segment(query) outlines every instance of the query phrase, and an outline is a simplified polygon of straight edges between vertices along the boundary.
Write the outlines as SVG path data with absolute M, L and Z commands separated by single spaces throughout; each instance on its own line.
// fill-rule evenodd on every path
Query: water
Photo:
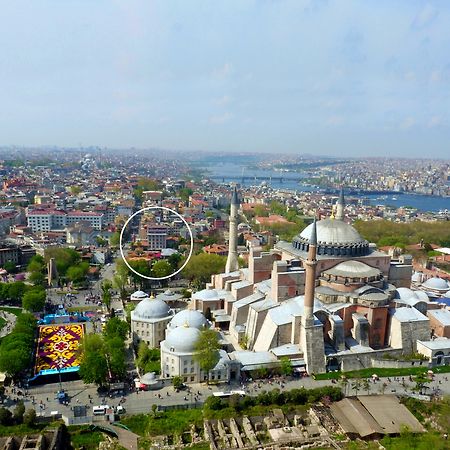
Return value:
M 236 182 L 248 186 L 260 185 L 264 181 L 273 188 L 291 190 L 302 192 L 318 191 L 318 187 L 304 185 L 298 182 L 307 175 L 302 173 L 284 172 L 249 168 L 249 161 L 243 161 L 239 160 L 231 162 L 204 161 L 203 168 L 206 168 L 209 176 L 214 178 L 217 182 Z M 388 195 L 374 194 L 370 194 L 350 195 L 353 197 L 362 198 L 366 198 L 371 205 L 388 205 L 398 207 L 410 206 L 421 211 L 426 211 L 437 212 L 440 210 L 450 210 L 450 198 L 410 194 L 397 193 Z M 273 177 L 273 180 L 254 180 L 255 175 L 257 177 Z M 246 178 L 242 180 L 243 176 L 252 178 Z M 282 182 L 278 179 L 282 177 Z

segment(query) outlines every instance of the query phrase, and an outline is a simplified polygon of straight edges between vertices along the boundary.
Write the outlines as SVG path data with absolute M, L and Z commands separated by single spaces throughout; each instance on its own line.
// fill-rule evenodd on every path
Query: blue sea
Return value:
M 243 184 L 245 186 L 251 186 L 260 185 L 263 181 L 275 189 L 286 189 L 300 192 L 315 191 L 320 191 L 317 187 L 301 184 L 301 178 L 306 177 L 306 174 L 289 172 L 281 172 L 270 170 L 253 169 L 249 168 L 249 161 L 229 162 L 206 162 L 203 167 L 207 170 L 209 175 L 215 179 L 218 183 L 223 182 L 235 182 Z M 352 197 L 356 197 L 368 199 L 368 202 L 373 205 L 388 205 L 398 207 L 410 206 L 421 211 L 426 211 L 437 212 L 445 209 L 450 210 L 450 198 L 410 194 L 396 193 L 387 195 L 377 194 L 366 194 L 352 195 Z M 269 180 L 255 180 L 254 177 L 267 177 Z M 278 178 L 280 177 L 284 178 L 281 182 Z

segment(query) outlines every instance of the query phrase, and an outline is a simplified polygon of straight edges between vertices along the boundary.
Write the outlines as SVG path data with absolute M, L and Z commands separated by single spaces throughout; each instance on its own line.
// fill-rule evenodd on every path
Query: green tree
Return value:
M 32 348 L 27 349 L 18 347 L 6 349 L 6 346 L 2 344 L 0 354 L 0 371 L 4 372 L 12 377 L 15 377 L 27 368 L 29 364 L 30 360 L 30 355 L 27 351 L 31 352 Z M 19 340 L 18 340 L 16 346 L 23 343 Z
M 117 317 L 113 317 L 108 320 L 105 326 L 104 333 L 105 337 L 112 338 L 117 336 L 124 340 L 125 340 L 129 332 L 129 328 L 128 323 L 124 321 Z
M 50 247 L 45 250 L 45 259 L 47 263 L 51 258 L 55 258 L 56 265 L 59 276 L 65 276 L 67 271 L 70 266 L 74 266 L 78 265 L 81 259 L 80 254 L 73 249 L 56 247 Z
M 120 336 L 116 335 L 117 336 L 105 338 L 105 352 L 106 356 L 109 366 L 110 374 L 112 378 L 121 380 L 125 377 L 126 373 L 126 358 L 124 340 Z
M 40 255 L 36 255 L 31 258 L 27 267 L 27 271 L 30 272 L 41 272 L 45 270 L 46 266 L 44 258 Z
M 128 268 L 122 260 L 116 260 L 115 266 L 116 268 L 112 283 L 115 288 L 118 289 L 120 297 L 124 301 L 127 297 L 126 287 L 128 282 L 129 270 Z
M 37 271 L 33 272 L 31 272 L 28 278 L 29 281 L 35 286 L 42 286 L 44 285 L 46 280 L 46 276 L 41 272 Z
M 189 188 L 183 188 L 178 191 L 178 195 L 185 204 L 187 204 L 189 200 L 189 197 L 193 194 L 193 190 Z
M 4 426 L 6 425 L 10 425 L 11 424 L 12 414 L 10 410 L 6 408 L 2 407 L 0 409 L 0 424 Z
M 170 255 L 168 259 L 167 260 L 171 266 L 173 272 L 177 270 L 182 259 L 182 257 L 179 253 L 175 253 L 171 255 Z
M 77 195 L 81 193 L 82 192 L 82 188 L 80 186 L 74 185 L 70 187 L 70 191 L 72 195 Z
M 83 262 L 83 263 L 73 266 L 68 267 L 66 274 L 67 278 L 74 283 L 77 284 L 84 282 L 86 278 L 86 276 L 89 270 L 89 265 L 87 262 Z
M 108 376 L 108 365 L 104 346 L 104 342 L 101 335 L 93 334 L 89 334 L 84 337 L 80 350 L 81 356 L 79 374 L 82 380 L 86 383 L 94 383 L 100 386 L 104 385 L 106 383 Z
M 23 401 L 19 401 L 14 409 L 13 414 L 13 415 L 15 422 L 19 424 L 23 423 L 23 421 L 25 410 L 24 402 Z
M 7 293 L 6 297 L 14 302 L 17 302 L 21 300 L 27 288 L 24 282 L 18 281 L 20 282 L 7 283 Z
M 173 269 L 171 265 L 168 261 L 164 260 L 160 260 L 155 262 L 152 266 L 151 271 L 153 277 L 158 278 L 169 276 L 173 273 Z
M 111 281 L 106 279 L 102 282 L 101 286 L 102 296 L 102 301 L 106 306 L 109 312 L 110 309 L 112 297 L 111 291 L 112 285 Z
M 109 239 L 109 243 L 111 247 L 119 247 L 120 243 L 120 232 L 116 232 L 112 234 Z
M 7 271 L 7 272 L 11 274 L 17 272 L 17 267 L 15 263 L 11 261 L 6 261 L 3 265 L 3 269 Z
M 27 310 L 33 312 L 38 312 L 43 310 L 45 305 L 46 297 L 46 293 L 44 289 L 33 288 L 28 291 L 23 295 L 22 302 L 22 307 Z
M 188 263 L 182 271 L 183 276 L 193 282 L 199 285 L 202 285 L 210 281 L 211 275 L 223 272 L 225 269 L 226 257 L 213 254 L 201 253 L 197 255 L 193 255 Z
M 202 370 L 207 373 L 214 368 L 219 360 L 219 353 L 220 345 L 218 335 L 216 331 L 209 329 L 204 329 L 201 333 L 195 347 L 194 359 L 199 365 Z
M 183 385 L 183 380 L 180 376 L 176 376 L 172 378 L 172 382 L 174 389 L 180 389 Z
M 291 360 L 287 357 L 282 357 L 280 360 L 281 366 L 281 370 L 282 374 L 287 375 L 291 375 L 292 373 L 293 367 L 292 369 L 292 364 Z
M 32 427 L 35 425 L 36 421 L 36 416 L 37 418 L 36 412 L 34 408 L 31 408 L 27 410 L 23 416 L 23 420 L 24 424 L 30 427 Z

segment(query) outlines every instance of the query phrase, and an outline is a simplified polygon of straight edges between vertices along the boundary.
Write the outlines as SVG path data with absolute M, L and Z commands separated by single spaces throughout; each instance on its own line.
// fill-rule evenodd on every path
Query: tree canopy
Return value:
M 18 316 L 13 331 L 2 339 L 0 346 L 0 371 L 4 372 L 13 377 L 15 377 L 31 365 L 32 352 L 34 345 L 35 332 L 37 327 L 36 320 L 32 314 L 25 313 Z
M 226 261 L 226 257 L 213 254 L 200 253 L 196 255 L 193 255 L 182 272 L 184 277 L 198 284 L 203 284 L 210 281 L 211 275 L 223 272 L 225 268 Z
M 35 287 L 30 289 L 24 293 L 22 300 L 22 307 L 26 310 L 33 312 L 39 312 L 43 310 L 45 305 L 46 297 L 46 293 L 44 288 L 40 287 Z
M 210 329 L 206 329 L 202 331 L 201 330 L 201 334 L 195 346 L 194 360 L 197 361 L 200 367 L 203 371 L 208 372 L 215 367 L 219 359 L 219 351 L 220 347 L 218 335 L 216 331 Z

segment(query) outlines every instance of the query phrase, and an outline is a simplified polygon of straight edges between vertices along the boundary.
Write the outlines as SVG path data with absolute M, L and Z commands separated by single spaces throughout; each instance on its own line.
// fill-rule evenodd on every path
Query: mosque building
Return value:
M 231 203 L 229 250 L 225 273 L 214 275 L 205 290 L 193 293 L 191 307 L 204 313 L 209 307 L 217 326 L 226 331 L 236 350 L 230 353 L 231 360 L 241 361 L 241 368 L 273 365 L 281 356 L 289 357 L 299 371 L 318 373 L 336 369 L 355 370 L 370 367 L 387 352 L 396 355 L 417 352 L 417 340 L 427 342 L 431 339 L 429 318 L 427 312 L 429 303 L 427 293 L 411 291 L 412 259 L 409 255 L 400 255 L 396 258 L 380 251 L 362 237 L 354 227 L 345 222 L 345 199 L 342 191 L 337 203 L 334 216 L 313 222 L 290 242 L 279 241 L 270 252 L 254 246 L 250 250 L 248 268 L 239 269 L 237 262 L 237 230 L 239 202 L 237 190 L 234 189 Z
M 163 300 L 155 298 L 152 294 L 150 297 L 142 291 L 138 291 L 131 295 L 134 299 L 138 298 L 142 298 L 131 313 L 131 331 L 134 345 L 136 345 L 143 340 L 151 348 L 159 347 L 162 340 L 164 340 L 166 328 L 173 316 L 173 312 Z

